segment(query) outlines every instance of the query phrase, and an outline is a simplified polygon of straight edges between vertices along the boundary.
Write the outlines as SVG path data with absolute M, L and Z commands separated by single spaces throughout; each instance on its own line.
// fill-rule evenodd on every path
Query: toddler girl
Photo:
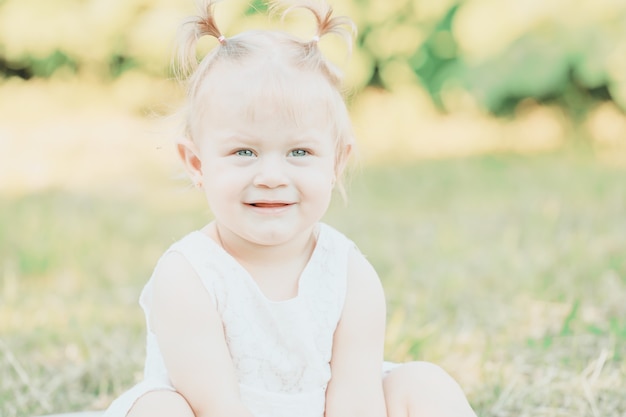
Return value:
M 333 32 L 351 41 L 351 21 L 344 17 L 333 17 L 329 5 L 305 0 L 292 6 L 308 9 L 317 23 L 317 35 L 304 41 L 285 33 L 272 31 L 250 31 L 226 38 L 219 30 L 213 15 L 213 0 L 204 0 L 200 15 L 183 24 L 178 64 L 189 75 L 185 135 L 176 146 L 192 182 L 204 192 L 215 220 L 172 245 L 161 258 L 139 299 L 147 319 L 147 354 L 144 380 L 117 399 L 106 412 L 106 417 L 334 417 L 475 416 L 459 387 L 441 368 L 425 363 L 383 364 L 383 345 L 385 326 L 385 300 L 377 274 L 355 245 L 339 232 L 320 221 L 328 207 L 334 187 L 340 187 L 341 175 L 354 144 L 349 116 L 340 91 L 340 75 L 318 50 L 318 39 Z M 214 36 L 220 43 L 197 65 L 195 43 L 203 35 Z

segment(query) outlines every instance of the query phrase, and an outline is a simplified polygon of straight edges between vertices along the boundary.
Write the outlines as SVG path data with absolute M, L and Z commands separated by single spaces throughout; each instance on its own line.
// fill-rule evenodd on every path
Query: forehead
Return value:
M 337 115 L 336 107 L 343 104 L 340 94 L 332 87 L 324 77 L 313 72 L 274 63 L 268 61 L 254 64 L 235 62 L 221 63 L 212 69 L 197 97 L 199 106 L 209 113 L 209 119 L 222 118 L 236 118 L 243 123 L 258 123 L 270 121 L 302 127 L 331 128 L 333 124 L 333 115 Z

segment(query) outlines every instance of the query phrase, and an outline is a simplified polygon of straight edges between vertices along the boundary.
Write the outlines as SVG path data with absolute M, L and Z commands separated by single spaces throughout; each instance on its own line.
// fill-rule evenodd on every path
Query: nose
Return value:
M 260 158 L 257 164 L 258 169 L 255 175 L 253 182 L 256 187 L 275 188 L 283 186 L 288 183 L 288 176 L 286 170 L 285 162 L 283 158 L 266 155 L 266 156 Z

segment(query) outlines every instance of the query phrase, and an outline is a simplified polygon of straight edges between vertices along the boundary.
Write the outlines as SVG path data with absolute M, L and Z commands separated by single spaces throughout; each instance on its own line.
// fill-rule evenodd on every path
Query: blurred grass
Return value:
M 355 240 L 380 273 L 389 299 L 388 360 L 424 359 L 441 364 L 461 382 L 481 416 L 626 416 L 626 176 L 624 50 L 624 6 L 614 1 L 585 1 L 574 9 L 536 1 L 518 7 L 498 0 L 463 2 L 451 26 L 444 15 L 457 7 L 456 2 L 400 1 L 358 3 L 339 0 L 335 3 L 356 18 L 362 36 L 346 69 L 355 129 L 367 167 L 353 182 L 347 209 L 338 197 L 326 219 Z M 170 140 L 178 133 L 175 118 L 155 121 L 172 112 L 181 96 L 177 86 L 163 79 L 175 25 L 185 6 L 171 0 L 111 2 L 64 1 L 66 8 L 44 1 L 0 0 L 1 60 L 8 76 L 0 84 L 0 167 L 0 417 L 28 416 L 52 412 L 102 408 L 142 376 L 144 323 L 136 300 L 159 255 L 170 243 L 207 221 L 206 205 L 196 193 L 166 176 L 177 167 Z M 484 111 L 515 104 L 512 118 L 498 119 Z M 238 13 L 235 9 L 222 20 L 229 33 L 239 32 Z M 464 70 L 480 90 L 477 94 L 461 84 Z M 457 58 L 471 66 L 438 67 Z M 432 101 L 437 97 L 450 112 L 441 114 Z M 35 32 L 21 22 L 37 21 Z M 519 66 L 511 54 L 528 58 Z M 554 152 L 525 156 L 504 153 Z M 493 23 L 494 9 L 502 19 Z M 585 150 L 562 149 L 587 145 Z M 563 85 L 575 85 L 564 94 Z M 492 156 L 459 157 L 488 153 Z
M 626 203 L 626 169 L 603 164 L 576 151 L 564 150 L 557 153 L 531 156 L 499 155 L 367 167 L 352 180 L 347 208 L 338 197 L 325 219 L 353 238 L 376 267 L 384 283 L 389 303 L 387 354 L 390 360 L 422 359 L 440 363 L 462 383 L 480 416 L 617 416 L 626 414 Z M 143 318 L 136 300 L 159 255 L 171 242 L 208 221 L 205 205 L 197 194 L 172 181 L 161 191 L 149 188 L 135 193 L 95 187 L 81 193 L 57 189 L 29 193 L 0 195 L 0 403 L 0 416 L 9 417 L 106 407 L 113 398 L 140 378 L 143 358 Z

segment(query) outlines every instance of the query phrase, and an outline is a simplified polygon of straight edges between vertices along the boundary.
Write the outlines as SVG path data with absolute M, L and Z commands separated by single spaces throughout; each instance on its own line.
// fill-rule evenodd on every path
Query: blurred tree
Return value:
M 441 92 L 446 81 L 451 77 L 455 77 L 459 70 L 459 61 L 457 44 L 452 31 L 452 23 L 455 15 L 458 9 L 458 4 L 454 4 L 436 24 L 426 39 L 418 49 L 409 57 L 409 63 L 424 85 L 435 103 L 440 108 L 445 108 L 444 104 L 441 98 Z
M 609 87 L 609 79 L 604 69 L 599 67 L 597 63 L 589 65 L 588 61 L 595 52 L 584 43 L 573 47 L 568 42 L 569 33 L 552 28 L 525 34 L 514 42 L 503 52 L 476 65 L 466 65 L 458 74 L 468 88 L 489 111 L 499 115 L 507 115 L 512 113 L 520 102 L 530 98 L 538 102 L 557 104 L 563 108 L 576 120 L 580 120 L 596 101 L 613 100 Z
M 557 7 L 550 8 L 541 5 L 523 32 L 516 37 L 502 50 L 487 57 L 476 65 L 469 65 L 465 75 L 471 89 L 479 93 L 491 110 L 508 110 L 509 106 L 497 104 L 507 100 L 515 102 L 525 97 L 553 100 L 576 113 L 584 107 L 582 102 L 592 100 L 616 100 L 624 109 L 626 102 L 619 97 L 624 84 L 625 61 L 621 58 L 626 50 L 626 3 L 621 1 L 601 0 L 594 2 L 582 0 L 577 7 L 564 10 Z M 486 71 L 492 73 L 491 82 L 485 83 L 485 76 L 477 74 Z
M 398 69 L 411 71 L 441 111 L 447 110 L 446 91 L 450 86 L 466 90 L 487 110 L 499 116 L 512 115 L 521 103 L 529 100 L 560 105 L 575 120 L 581 120 L 597 101 L 612 101 L 626 110 L 626 2 L 621 0 L 579 0 L 577 7 L 568 7 L 567 0 L 540 1 L 496 0 L 389 0 L 334 0 L 334 4 L 354 18 L 360 30 L 355 58 L 364 67 L 357 88 L 371 86 L 392 90 Z M 180 18 L 190 12 L 192 1 L 154 0 L 0 0 L 0 77 L 51 77 L 61 68 L 66 74 L 90 73 L 104 80 L 115 79 L 129 70 L 166 75 L 172 39 Z M 258 13 L 268 11 L 264 0 L 252 0 L 223 19 L 229 23 L 251 19 Z

